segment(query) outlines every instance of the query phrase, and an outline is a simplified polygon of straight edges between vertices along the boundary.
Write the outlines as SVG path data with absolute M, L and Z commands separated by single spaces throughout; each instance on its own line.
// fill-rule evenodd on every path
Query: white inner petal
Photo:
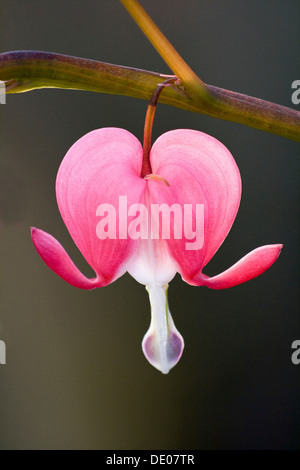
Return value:
M 141 217 L 147 216 L 147 211 L 139 218 L 140 224 L 147 228 L 147 234 L 144 229 L 140 236 L 142 237 L 137 239 L 137 245 L 135 253 L 127 264 L 127 270 L 131 276 L 135 278 L 138 282 L 145 285 L 149 294 L 151 309 L 151 321 L 150 326 L 143 339 L 142 348 L 146 358 L 157 369 L 166 374 L 180 359 L 184 346 L 183 338 L 177 330 L 175 326 L 168 307 L 167 294 L 168 283 L 172 280 L 177 271 L 177 265 L 170 255 L 166 241 L 161 239 L 151 239 L 151 216 L 145 225 Z M 143 203 L 148 209 L 150 207 L 148 192 L 146 190 Z M 136 234 L 136 225 L 134 228 Z
M 136 252 L 129 261 L 127 265 L 127 271 L 140 283 L 146 285 L 161 285 L 168 284 L 173 278 L 177 271 L 177 266 L 175 262 L 170 256 L 167 244 L 165 240 L 152 238 L 153 230 L 151 230 L 151 206 L 147 189 L 144 195 L 143 205 L 147 208 L 147 212 L 143 213 L 143 217 L 147 217 L 147 224 L 140 223 L 147 227 L 147 233 L 142 233 L 143 238 L 137 239 L 137 245 Z
M 144 285 L 164 285 L 169 283 L 173 278 L 177 272 L 177 268 L 175 263 L 170 256 L 165 241 L 161 240 L 153 240 L 150 239 L 146 240 L 137 240 L 137 250 L 134 256 L 132 257 L 127 266 L 127 270 L 132 277 L 138 282 Z
M 145 356 L 152 365 L 166 375 L 177 363 L 182 355 L 184 346 L 184 342 L 182 337 L 175 326 L 168 307 L 167 296 L 167 290 L 168 286 L 159 286 L 146 286 L 149 293 L 151 308 L 151 321 L 150 326 L 143 339 L 142 348 Z

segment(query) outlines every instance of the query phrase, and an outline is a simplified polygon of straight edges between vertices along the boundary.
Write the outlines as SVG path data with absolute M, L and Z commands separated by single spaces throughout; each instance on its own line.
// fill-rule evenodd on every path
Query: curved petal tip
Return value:
M 220 289 L 232 287 L 238 285 L 254 278 L 263 273 L 272 266 L 272 265 L 277 259 L 283 246 L 282 244 L 276 244 L 272 245 L 267 245 L 257 248 L 249 253 L 227 270 L 220 274 L 211 278 L 202 274 L 201 275 L 196 285 L 203 285 L 215 289 Z
M 103 284 L 97 278 L 89 279 L 83 275 L 75 265 L 60 243 L 52 236 L 48 233 L 34 227 L 31 227 L 31 234 L 33 243 L 40 256 L 47 265 L 51 269 L 63 279 L 73 286 L 85 289 L 92 289 L 96 287 L 101 287 Z

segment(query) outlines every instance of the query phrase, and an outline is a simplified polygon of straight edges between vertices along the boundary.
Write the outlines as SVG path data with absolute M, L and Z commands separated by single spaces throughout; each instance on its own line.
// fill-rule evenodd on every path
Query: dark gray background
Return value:
M 300 367 L 291 363 L 291 343 L 299 337 L 299 144 L 280 137 L 242 126 L 160 105 L 155 119 L 154 138 L 172 128 L 189 128 L 201 130 L 218 138 L 231 150 L 239 166 L 243 182 L 242 202 L 235 222 L 226 240 L 205 271 L 209 275 L 218 274 L 257 246 L 272 243 L 284 243 L 284 248 L 276 264 L 261 277 L 232 289 L 217 291 L 189 286 L 177 275 L 170 285 L 170 306 L 176 325 L 187 343 L 182 359 L 167 377 L 148 365 L 142 353 L 140 343 L 150 321 L 148 298 L 144 288 L 127 275 L 104 289 L 87 292 L 68 285 L 47 268 L 36 253 L 30 238 L 29 226 L 34 225 L 51 233 L 61 242 L 80 268 L 88 275 L 92 273 L 70 238 L 57 210 L 54 187 L 58 167 L 68 148 L 85 133 L 96 128 L 111 126 L 126 128 L 141 139 L 147 102 L 138 99 L 84 92 L 49 89 L 8 96 L 6 105 L 0 105 L 0 339 L 7 343 L 7 365 L 0 365 L 0 448 L 5 449 L 291 449 L 299 448 L 299 414 Z M 291 101 L 291 83 L 299 78 L 299 0 L 142 0 L 143 5 L 185 59 L 205 82 L 296 108 Z M 167 67 L 117 0 L 9 0 L 0 0 L 0 52 L 24 49 L 52 51 L 168 73 Z

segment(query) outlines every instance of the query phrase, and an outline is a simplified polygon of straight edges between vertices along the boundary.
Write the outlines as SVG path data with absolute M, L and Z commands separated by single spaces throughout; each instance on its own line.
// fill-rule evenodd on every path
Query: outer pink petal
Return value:
M 31 229 L 32 238 L 35 248 L 45 263 L 57 274 L 66 281 L 72 285 L 84 289 L 91 289 L 104 286 L 110 282 L 110 280 L 101 279 L 97 278 L 91 279 L 86 278 L 78 269 L 68 255 L 60 243 L 48 233 L 33 227 Z
M 79 139 L 70 149 L 63 160 L 58 172 L 56 184 L 57 202 L 63 219 L 75 243 L 85 258 L 100 278 L 106 278 L 115 279 L 126 271 L 126 261 L 134 251 L 135 241 L 127 237 L 119 240 L 118 228 L 119 222 L 119 196 L 126 196 L 128 205 L 140 202 L 147 182 L 140 177 L 142 158 L 142 147 L 139 141 L 130 133 L 124 129 L 110 128 L 103 128 L 91 132 Z M 108 204 L 116 210 L 117 231 L 116 238 L 99 239 L 96 232 L 97 225 L 101 219 L 96 213 L 98 207 L 103 204 Z M 120 221 L 123 230 L 127 229 L 126 221 Z
M 187 282 L 192 282 L 193 277 L 206 265 L 221 245 L 228 233 L 235 218 L 239 205 L 241 193 L 241 183 L 239 170 L 232 156 L 226 147 L 213 137 L 198 131 L 182 129 L 168 132 L 162 135 L 153 145 L 150 156 L 153 173 L 163 177 L 170 184 L 169 188 L 163 181 L 149 180 L 148 185 L 151 203 L 166 203 L 170 206 L 174 204 L 180 204 L 184 212 L 184 204 L 192 204 L 194 209 L 197 204 L 204 204 L 204 243 L 202 249 L 192 250 L 187 250 L 185 245 L 191 241 L 184 236 L 180 239 L 170 238 L 167 242 L 172 256 L 178 264 L 180 273 Z M 193 217 L 195 223 L 195 210 L 193 210 Z
M 250 252 L 230 268 L 218 275 L 210 278 L 201 273 L 198 278 L 196 275 L 192 283 L 199 286 L 202 285 L 215 289 L 222 289 L 232 287 L 241 284 L 258 276 L 267 270 L 275 262 L 279 255 L 282 248 L 282 244 L 276 244 L 274 245 L 268 245 L 260 247 Z

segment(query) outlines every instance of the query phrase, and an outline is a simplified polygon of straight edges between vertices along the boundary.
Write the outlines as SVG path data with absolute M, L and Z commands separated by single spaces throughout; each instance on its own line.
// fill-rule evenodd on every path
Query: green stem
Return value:
M 0 80 L 8 82 L 7 94 L 19 93 L 46 87 L 82 90 L 104 93 L 111 93 L 149 100 L 158 84 L 165 80 L 174 76 L 109 64 L 102 62 L 47 52 L 29 51 L 14 51 L 0 54 Z M 199 113 L 226 120 L 232 121 L 294 140 L 300 141 L 300 112 L 277 104 L 209 85 L 205 85 L 210 93 L 218 100 L 226 103 L 226 107 L 217 109 L 205 103 L 200 104 L 195 102 L 185 91 L 179 88 L 167 87 L 160 97 L 159 102 L 186 110 Z
M 159 29 L 143 8 L 141 6 L 137 0 L 120 0 L 123 5 L 164 60 L 169 66 L 175 75 L 179 78 L 186 89 L 195 102 L 212 104 L 214 100 L 214 96 L 210 94 L 209 90 L 204 83 L 193 71 L 175 49 Z

